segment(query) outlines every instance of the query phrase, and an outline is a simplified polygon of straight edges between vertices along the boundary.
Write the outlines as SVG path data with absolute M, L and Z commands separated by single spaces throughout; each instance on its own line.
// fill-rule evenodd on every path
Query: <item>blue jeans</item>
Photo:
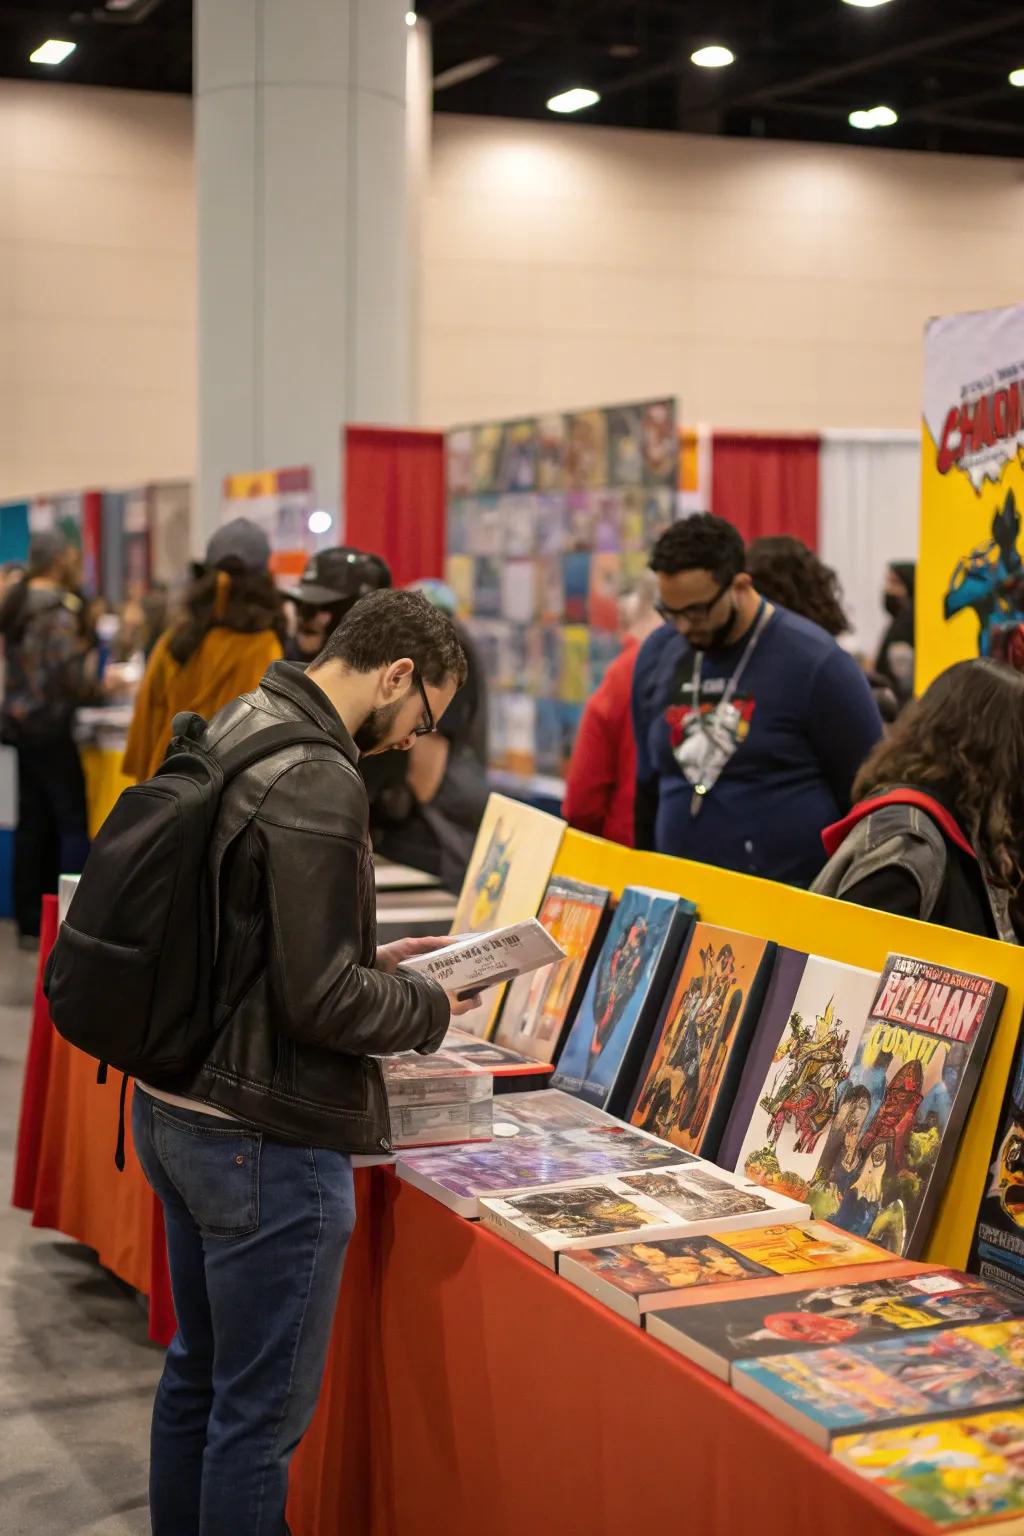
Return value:
M 157 1392 L 152 1423 L 150 1494 L 152 1532 L 159 1536 L 284 1536 L 289 1461 L 312 1417 L 318 1397 L 346 1250 L 355 1219 L 351 1162 L 344 1153 L 277 1142 L 243 1126 L 162 1104 L 138 1089 L 132 1111 L 135 1146 L 146 1177 L 163 1204 L 171 1280 L 178 1326 Z

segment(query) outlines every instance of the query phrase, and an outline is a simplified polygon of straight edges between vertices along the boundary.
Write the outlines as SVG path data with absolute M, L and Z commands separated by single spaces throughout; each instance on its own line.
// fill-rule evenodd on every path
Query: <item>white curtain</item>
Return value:
M 888 621 L 882 607 L 882 588 L 885 568 L 890 561 L 912 561 L 917 559 L 920 497 L 920 437 L 917 432 L 847 431 L 824 431 L 820 449 L 819 555 L 838 572 L 844 593 L 844 605 L 853 626 L 855 648 L 872 658 Z

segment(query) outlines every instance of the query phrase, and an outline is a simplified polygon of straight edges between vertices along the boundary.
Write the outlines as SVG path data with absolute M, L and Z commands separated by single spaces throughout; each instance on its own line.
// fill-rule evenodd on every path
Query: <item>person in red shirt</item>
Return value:
M 662 622 L 653 607 L 657 589 L 652 573 L 645 572 L 635 588 L 620 604 L 623 633 L 622 651 L 609 667 L 604 678 L 584 709 L 566 778 L 563 815 L 572 827 L 630 847 L 634 845 L 634 802 L 636 771 L 636 755 L 631 713 L 631 698 L 634 667 L 641 643 Z

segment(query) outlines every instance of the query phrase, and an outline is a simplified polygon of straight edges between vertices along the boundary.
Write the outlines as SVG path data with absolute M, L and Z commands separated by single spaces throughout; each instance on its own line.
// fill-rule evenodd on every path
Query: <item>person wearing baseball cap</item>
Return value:
M 151 777 L 161 764 L 170 740 L 173 717 L 181 711 L 194 711 L 208 719 L 236 696 L 256 689 L 269 664 L 282 658 L 286 631 L 282 598 L 269 571 L 271 549 L 266 533 L 253 521 L 239 517 L 221 526 L 210 539 L 203 564 L 187 593 L 179 622 L 156 641 L 137 697 L 123 765 L 124 774 L 140 780 Z
M 380 556 L 350 547 L 335 547 L 319 552 L 311 558 L 298 584 L 284 593 L 296 605 L 296 629 L 287 646 L 288 659 L 309 663 L 316 658 L 330 634 L 359 599 L 371 592 L 392 587 L 390 568 Z

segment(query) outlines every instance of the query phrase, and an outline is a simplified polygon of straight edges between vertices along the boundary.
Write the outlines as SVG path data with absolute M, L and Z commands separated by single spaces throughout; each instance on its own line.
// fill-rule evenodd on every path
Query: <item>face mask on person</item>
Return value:
M 883 594 L 883 606 L 888 615 L 894 618 L 900 615 L 905 605 L 905 599 L 895 594 L 887 592 Z

